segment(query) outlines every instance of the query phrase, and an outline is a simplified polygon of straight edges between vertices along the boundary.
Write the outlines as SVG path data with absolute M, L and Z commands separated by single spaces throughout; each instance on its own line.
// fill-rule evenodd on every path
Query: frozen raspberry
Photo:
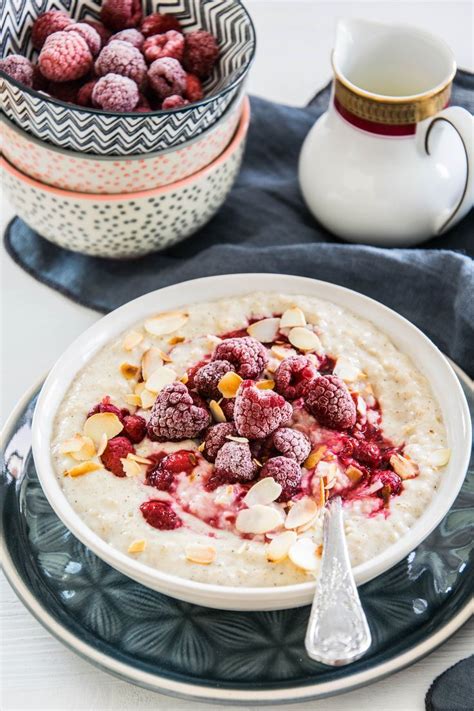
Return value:
M 275 390 L 289 400 L 293 400 L 302 396 L 307 385 L 319 375 L 313 363 L 305 356 L 300 355 L 287 358 L 282 361 L 274 375 L 275 383 Z
M 269 390 L 259 390 L 252 381 L 248 380 L 242 383 L 236 396 L 234 410 L 234 419 L 237 431 L 240 435 L 249 439 L 263 439 L 273 432 L 279 427 L 289 423 L 292 416 L 292 406 L 280 395 Z
M 219 50 L 217 42 L 214 36 L 206 31 L 200 30 L 186 34 L 185 41 L 185 46 L 183 58 L 183 65 L 187 71 L 198 76 L 200 78 L 205 78 L 209 76 L 217 60 L 219 54 Z
M 226 360 L 215 360 L 201 367 L 194 375 L 194 385 L 199 394 L 207 398 L 216 399 L 221 397 L 221 394 L 217 387 L 220 380 L 227 372 L 235 370 L 234 366 Z
M 121 409 L 111 403 L 111 399 L 109 396 L 105 396 L 100 403 L 96 405 L 89 411 L 87 416 L 89 417 L 97 413 L 110 412 L 117 415 L 118 418 L 122 421 L 125 416 L 130 414 L 129 410 L 125 409 L 126 408 Z
M 104 46 L 108 41 L 112 35 L 111 31 L 106 28 L 102 23 L 94 20 L 83 20 L 83 24 L 84 23 L 94 28 L 98 33 L 101 39 L 101 46 Z
M 152 35 L 162 34 L 171 30 L 180 31 L 181 29 L 180 23 L 174 15 L 166 15 L 156 12 L 147 16 L 142 20 L 140 30 L 145 37 L 148 37 Z
M 140 510 L 147 523 L 153 527 L 162 530 L 172 530 L 182 526 L 182 521 L 168 503 L 161 501 L 152 499 L 145 502 L 140 506 Z
M 59 100 L 69 103 L 77 103 L 77 96 L 81 86 L 80 81 L 71 81 L 67 82 L 49 82 L 46 90 L 50 95 Z
M 132 80 L 141 88 L 143 88 L 146 77 L 147 68 L 143 57 L 139 50 L 134 47 L 129 43 L 115 40 L 113 40 L 102 49 L 95 63 L 95 71 L 98 76 L 103 76 L 111 73 L 127 77 Z
M 153 406 L 148 424 L 148 434 L 156 441 L 179 441 L 195 437 L 210 424 L 210 415 L 206 409 L 195 404 L 189 392 L 183 383 L 177 382 L 167 386 L 159 393 Z
M 268 356 L 267 351 L 263 345 L 253 337 L 248 336 L 240 338 L 230 338 L 223 340 L 215 349 L 213 355 L 213 360 L 226 360 L 235 366 L 237 372 L 243 379 L 257 379 L 262 373 L 268 362 Z
M 151 64 L 148 70 L 148 79 L 152 89 L 162 100 L 170 96 L 183 94 L 186 86 L 186 74 L 180 63 L 177 60 L 170 57 L 164 57 L 164 58 L 156 60 Z
M 197 465 L 197 458 L 194 452 L 187 450 L 180 450 L 164 457 L 147 472 L 146 483 L 160 490 L 169 491 L 173 485 L 175 475 L 184 472 L 189 475 Z
M 147 98 L 141 93 L 139 95 L 139 101 L 137 105 L 133 111 L 142 113 L 149 112 L 152 110 L 149 102 Z
M 133 46 L 141 52 L 145 39 L 142 33 L 136 29 L 130 28 L 131 29 L 126 29 L 113 35 L 110 41 L 120 41 L 127 42 Z
M 354 458 L 365 464 L 376 466 L 380 463 L 382 457 L 380 450 L 377 444 L 369 442 L 355 440 L 354 444 L 353 453 Z
M 124 477 L 125 473 L 121 461 L 122 458 L 126 458 L 129 453 L 134 453 L 134 449 L 133 445 L 127 437 L 122 436 L 118 436 L 109 440 L 105 450 L 101 456 L 101 460 L 105 468 L 111 471 L 116 477 Z
M 205 434 L 203 455 L 209 462 L 214 462 L 218 452 L 229 440 L 227 438 L 228 435 L 236 435 L 236 431 L 233 423 L 218 423 L 209 428 Z
M 283 456 L 294 460 L 300 464 L 309 456 L 311 449 L 311 444 L 308 438 L 300 431 L 290 428 L 283 428 L 278 429 L 273 436 L 273 445 Z
M 152 35 L 145 40 L 143 46 L 143 53 L 146 60 L 150 63 L 157 59 L 165 57 L 171 57 L 181 61 L 184 49 L 184 37 L 181 33 L 174 30 L 171 30 L 163 34 Z
M 380 481 L 384 486 L 376 492 L 376 495 L 385 498 L 386 494 L 396 496 L 401 492 L 402 486 L 402 480 L 394 471 L 385 470 L 374 472 L 369 483 L 373 484 Z
M 92 107 L 92 93 L 93 89 L 97 82 L 97 80 L 92 80 L 81 86 L 79 90 L 76 97 L 76 103 L 81 106 L 88 107 Z
M 31 36 L 33 47 L 38 50 L 42 48 L 48 36 L 54 33 L 64 30 L 64 28 L 75 22 L 65 11 L 59 10 L 50 10 L 38 16 L 33 25 Z
M 173 95 L 165 98 L 162 104 L 162 110 L 169 110 L 181 108 L 185 106 L 189 105 L 190 102 L 182 97 L 177 95 Z
M 5 58 L 0 60 L 0 69 L 12 78 L 28 87 L 33 87 L 34 77 L 34 68 L 32 63 L 24 56 L 16 54 L 12 54 Z
M 122 434 L 128 437 L 132 443 L 136 444 L 142 441 L 146 434 L 147 430 L 147 424 L 145 419 L 138 415 L 128 415 L 123 418 L 124 428 Z
M 98 32 L 91 26 L 86 23 L 74 23 L 65 28 L 64 31 L 67 32 L 73 31 L 78 33 L 86 42 L 93 57 L 97 56 L 100 51 L 102 44 L 101 38 Z
M 349 391 L 343 381 L 335 376 L 331 375 L 317 377 L 306 390 L 304 396 L 305 403 L 310 413 L 314 415 L 320 424 L 324 426 L 339 430 L 350 428 L 356 423 L 356 408 Z
M 89 72 L 92 66 L 92 55 L 86 42 L 77 32 L 68 32 L 60 31 L 48 36 L 41 50 L 38 61 L 41 72 L 45 77 L 52 81 L 59 82 L 71 81 L 82 77 Z
M 201 82 L 199 78 L 195 75 L 187 73 L 186 82 L 185 96 L 191 103 L 199 101 L 203 98 L 203 90 Z
M 138 26 L 141 22 L 142 16 L 141 0 L 105 0 L 102 4 L 100 13 L 101 19 L 105 26 L 113 31 L 117 31 Z
M 234 419 L 234 415 L 235 399 L 228 398 L 223 398 L 220 402 L 220 406 L 228 422 L 232 421 Z
M 271 477 L 282 486 L 282 491 L 277 501 L 280 502 L 285 502 L 293 498 L 299 491 L 302 477 L 301 467 L 299 466 L 298 462 L 293 459 L 282 456 L 278 456 L 270 459 L 266 462 L 262 468 L 261 473 L 261 478 Z
M 111 111 L 126 112 L 133 111 L 138 103 L 139 97 L 139 92 L 136 83 L 130 79 L 126 77 L 111 73 L 104 76 L 99 79 L 93 88 L 92 93 L 92 101 L 94 106 Z
M 220 448 L 217 454 L 215 461 L 214 477 L 221 482 L 234 483 L 243 483 L 251 480 L 256 476 L 257 470 L 257 465 L 253 460 L 248 444 L 244 443 L 229 441 Z

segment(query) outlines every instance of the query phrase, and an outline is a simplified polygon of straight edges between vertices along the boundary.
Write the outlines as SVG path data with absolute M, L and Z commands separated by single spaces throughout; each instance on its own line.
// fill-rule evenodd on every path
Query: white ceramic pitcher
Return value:
M 346 240 L 383 245 L 412 245 L 444 232 L 463 217 L 473 206 L 474 165 L 473 154 L 473 116 L 461 107 L 448 107 L 456 65 L 450 48 L 441 40 L 421 30 L 407 26 L 387 25 L 360 20 L 349 19 L 339 22 L 332 60 L 334 73 L 333 89 L 329 109 L 316 123 L 307 136 L 301 152 L 299 170 L 301 188 L 308 207 L 323 225 Z

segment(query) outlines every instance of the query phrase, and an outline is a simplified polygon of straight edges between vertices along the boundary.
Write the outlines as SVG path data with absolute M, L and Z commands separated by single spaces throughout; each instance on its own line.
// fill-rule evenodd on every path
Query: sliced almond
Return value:
M 144 551 L 146 547 L 146 543 L 147 543 L 145 539 L 141 539 L 133 542 L 128 548 L 128 553 L 139 553 Z
M 306 319 L 303 311 L 299 307 L 295 306 L 286 310 L 282 315 L 280 321 L 280 327 L 283 328 L 304 327 L 306 324 Z
M 141 396 L 141 407 L 146 410 L 152 408 L 156 399 L 156 394 L 151 392 L 145 388 L 142 392 L 140 398 Z
M 92 461 L 86 461 L 77 465 L 66 471 L 65 470 L 64 476 L 68 476 L 73 478 L 84 475 L 102 468 L 100 464 Z
M 188 380 L 189 382 L 189 377 L 187 373 L 186 373 L 180 378 L 180 382 L 184 383 L 182 384 L 187 384 Z
M 318 513 L 318 514 L 311 519 L 305 524 L 301 526 L 299 526 L 296 530 L 298 534 L 300 534 L 308 530 L 313 527 L 316 523 L 318 519 L 320 511 L 320 509 L 319 508 Z
M 129 351 L 133 350 L 136 346 L 140 344 L 144 337 L 142 333 L 133 330 L 128 332 L 125 337 L 122 345 L 125 351 Z
M 140 395 L 130 393 L 126 395 L 125 395 L 124 399 L 127 403 L 128 404 L 137 407 L 141 407 L 141 399 Z
M 138 395 L 142 395 L 141 394 L 145 387 L 145 383 L 143 382 L 138 382 L 134 387 L 134 394 Z
M 215 560 L 217 552 L 215 547 L 211 545 L 194 543 L 186 546 L 185 551 L 186 558 L 191 562 L 204 565 L 209 565 Z
M 185 325 L 188 319 L 188 314 L 181 312 L 169 312 L 165 313 L 159 314 L 145 321 L 144 326 L 145 330 L 150 334 L 157 337 L 172 333 Z
M 199 452 L 203 452 L 205 449 L 205 441 L 203 441 L 197 448 Z
M 291 545 L 288 551 L 288 556 L 294 565 L 306 571 L 315 571 L 318 565 L 317 548 L 312 539 L 305 537 L 307 538 L 301 538 Z
M 217 401 L 211 400 L 209 404 L 209 408 L 215 422 L 219 423 L 223 423 L 227 421 L 224 413 L 221 407 Z
M 287 557 L 289 549 L 297 540 L 297 534 L 293 531 L 286 531 L 275 536 L 268 545 L 266 551 L 267 560 L 270 562 L 277 563 L 282 561 Z
M 143 354 L 141 362 L 142 376 L 145 381 L 151 376 L 153 372 L 163 365 L 162 351 L 155 347 L 151 347 Z
M 256 385 L 257 388 L 263 390 L 271 389 L 272 391 L 275 387 L 275 383 L 274 381 L 269 379 L 265 379 L 257 382 Z
M 323 477 L 322 476 L 319 480 L 319 505 L 321 508 L 325 506 L 326 501 L 326 497 L 325 482 Z
M 271 531 L 281 526 L 283 522 L 282 515 L 278 509 L 268 506 L 258 504 L 249 508 L 239 511 L 236 521 L 236 527 L 239 532 L 258 535 Z
M 83 438 L 83 445 L 80 450 L 71 453 L 71 457 L 77 461 L 83 461 L 92 459 L 96 454 L 96 447 L 91 437 L 85 436 Z
M 367 406 L 365 401 L 359 394 L 357 397 L 357 403 L 356 407 L 358 412 L 360 413 L 363 418 L 367 415 Z
M 390 457 L 390 463 L 396 473 L 404 480 L 413 478 L 417 476 L 419 470 L 417 465 L 408 459 L 399 454 L 395 454 Z
M 152 464 L 152 460 L 148 458 L 132 453 L 127 454 L 127 459 L 134 461 L 135 461 L 140 464 L 148 465 Z
M 247 333 L 254 338 L 262 343 L 272 343 L 276 338 L 280 328 L 280 318 L 266 318 L 250 325 L 247 329 Z
M 358 365 L 349 359 L 344 357 L 339 357 L 337 360 L 336 365 L 333 372 L 336 376 L 340 378 L 346 382 L 353 382 L 357 380 L 360 376 L 360 369 Z
M 182 343 L 185 341 L 185 337 L 183 336 L 174 336 L 169 339 L 168 340 L 168 344 L 172 346 Z
M 127 457 L 128 458 L 121 458 L 120 461 L 126 476 L 129 477 L 133 477 L 140 476 L 142 472 L 142 469 L 139 463 Z
M 305 461 L 303 465 L 304 468 L 310 470 L 316 467 L 320 461 L 323 457 L 327 449 L 327 445 L 320 445 L 313 451 L 309 455 Z
M 96 445 L 100 443 L 104 434 L 105 434 L 108 440 L 119 434 L 123 430 L 123 425 L 115 413 L 105 412 L 103 413 L 98 413 L 91 416 L 85 422 L 83 431 L 85 435 L 92 438 Z
M 446 465 L 449 461 L 451 455 L 451 451 L 448 447 L 443 449 L 440 449 L 435 451 L 430 455 L 428 460 L 430 465 L 436 467 L 441 467 Z
M 59 448 L 59 451 L 64 454 L 70 454 L 78 452 L 83 448 L 85 439 L 82 434 L 78 433 L 71 438 L 62 442 Z
M 232 371 L 229 371 L 221 378 L 217 386 L 219 391 L 223 397 L 228 398 L 234 398 L 243 380 L 238 374 Z
M 176 380 L 177 374 L 175 370 L 169 366 L 161 366 L 156 369 L 146 381 L 146 389 L 155 394 L 159 393 L 162 389 Z
M 283 487 L 271 477 L 265 477 L 253 485 L 249 490 L 243 500 L 250 507 L 259 504 L 265 505 L 274 502 L 280 495 Z
M 97 452 L 97 456 L 100 457 L 104 452 L 106 448 L 108 443 L 108 439 L 106 434 L 104 432 L 101 437 L 101 439 L 98 445 Z
M 279 360 L 283 360 L 291 356 L 295 356 L 297 352 L 293 349 L 279 345 L 274 345 L 271 349 L 272 355 Z
M 346 470 L 346 474 L 352 483 L 357 483 L 363 476 L 363 472 L 359 469 L 353 465 L 349 465 Z
M 289 333 L 288 337 L 291 344 L 299 350 L 304 352 L 311 351 L 322 352 L 322 345 L 318 336 L 307 328 L 303 327 L 293 327 Z
M 249 441 L 247 438 L 243 437 L 230 435 L 226 435 L 226 439 L 236 442 L 245 444 L 249 442 Z
M 121 364 L 120 368 L 120 372 L 123 377 L 128 380 L 134 379 L 138 378 L 141 371 L 141 367 L 127 362 Z
M 294 529 L 304 525 L 313 519 L 318 512 L 318 508 L 314 500 L 307 496 L 305 496 L 294 503 L 293 507 L 290 510 L 285 521 L 285 529 Z

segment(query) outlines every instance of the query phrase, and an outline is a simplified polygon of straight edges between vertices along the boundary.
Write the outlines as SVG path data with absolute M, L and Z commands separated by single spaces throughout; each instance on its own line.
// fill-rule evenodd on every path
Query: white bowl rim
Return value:
M 91 153 L 84 153 L 51 144 L 34 136 L 15 124 L 4 113 L 0 117 L 0 123 L 4 122 L 9 130 L 17 134 L 26 141 L 37 145 L 46 152 L 57 153 L 75 160 L 81 160 L 98 162 L 123 163 L 135 161 L 144 161 L 161 157 L 188 147 L 209 136 L 231 117 L 234 111 L 238 111 L 241 104 L 244 100 L 245 95 L 243 88 L 237 94 L 217 121 L 195 136 L 175 146 L 156 151 L 139 154 L 113 155 L 102 155 Z
M 32 448 L 39 480 L 49 503 L 62 521 L 80 541 L 106 562 L 130 577 L 157 590 L 169 584 L 187 599 L 197 596 L 196 603 L 229 609 L 225 604 L 237 599 L 244 609 L 276 609 L 295 606 L 293 600 L 297 599 L 299 605 L 310 603 L 315 585 L 314 581 L 274 587 L 237 587 L 198 582 L 159 571 L 135 560 L 113 548 L 87 526 L 69 503 L 58 481 L 51 459 L 50 440 L 55 414 L 71 381 L 92 356 L 112 338 L 118 335 L 142 318 L 156 310 L 156 303 L 162 302 L 164 309 L 176 308 L 192 301 L 205 301 L 263 291 L 280 293 L 309 294 L 337 303 L 349 301 L 355 313 L 375 313 L 383 322 L 401 328 L 400 335 L 414 339 L 418 352 L 430 357 L 439 383 L 451 394 L 458 420 L 453 424 L 445 421 L 446 429 L 457 433 L 462 446 L 454 449 L 444 474 L 449 471 L 452 485 L 441 501 L 442 483 L 438 488 L 425 513 L 418 518 L 406 534 L 380 554 L 353 569 L 358 586 L 385 572 L 403 559 L 426 538 L 444 517 L 453 503 L 465 478 L 471 454 L 471 423 L 468 405 L 458 379 L 448 361 L 435 345 L 411 322 L 374 299 L 332 283 L 300 276 L 263 273 L 244 273 L 199 278 L 159 289 L 134 299 L 101 318 L 74 341 L 54 365 L 43 386 L 37 402 L 32 424 Z M 439 510 L 430 516 L 426 515 L 437 503 Z M 218 604 L 203 602 L 200 595 L 208 600 Z M 445 406 L 438 400 L 443 415 Z M 265 606 L 271 597 L 271 607 Z M 173 595 L 167 587 L 165 594 Z M 434 378 L 428 379 L 432 387 Z
M 37 99 L 74 111 L 79 111 L 107 117 L 120 117 L 136 119 L 152 117 L 165 118 L 166 116 L 180 113 L 185 114 L 195 108 L 204 106 L 226 95 L 238 86 L 248 72 L 255 58 L 257 42 L 255 27 L 251 15 L 242 0 L 232 0 L 242 8 L 249 24 L 252 44 L 252 51 L 247 63 L 242 66 L 235 79 L 227 86 L 217 93 L 207 96 L 202 99 L 187 106 L 174 109 L 158 110 L 144 113 L 136 112 L 122 112 L 110 111 L 89 107 L 84 107 L 71 103 L 66 102 L 29 87 L 15 79 L 0 69 L 0 76 L 8 83 L 12 84 L 22 91 Z M 96 20 L 97 18 L 86 18 Z
M 74 192 L 43 183 L 23 173 L 3 156 L 0 157 L 0 166 L 20 181 L 42 192 L 47 192 L 66 200 L 72 199 L 94 202 L 121 202 L 161 195 L 174 190 L 180 189 L 191 183 L 204 178 L 221 164 L 226 162 L 229 157 L 236 151 L 245 139 L 250 121 L 250 102 L 248 96 L 245 96 L 242 104 L 241 113 L 235 132 L 229 144 L 213 161 L 194 173 L 179 180 L 156 188 L 127 193 L 115 193 L 111 194 Z

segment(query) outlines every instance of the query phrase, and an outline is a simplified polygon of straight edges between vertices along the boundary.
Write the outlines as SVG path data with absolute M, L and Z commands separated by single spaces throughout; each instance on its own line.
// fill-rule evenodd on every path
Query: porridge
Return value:
M 55 418 L 52 445 L 53 463 L 66 497 L 84 522 L 112 547 L 160 571 L 202 582 L 240 586 L 275 586 L 310 581 L 318 571 L 322 550 L 322 524 L 325 502 L 332 496 L 341 495 L 350 558 L 354 566 L 370 559 L 404 536 L 429 504 L 450 455 L 440 410 L 426 379 L 375 325 L 330 302 L 310 297 L 256 292 L 243 297 L 191 305 L 178 311 L 153 314 L 101 349 L 73 380 Z

